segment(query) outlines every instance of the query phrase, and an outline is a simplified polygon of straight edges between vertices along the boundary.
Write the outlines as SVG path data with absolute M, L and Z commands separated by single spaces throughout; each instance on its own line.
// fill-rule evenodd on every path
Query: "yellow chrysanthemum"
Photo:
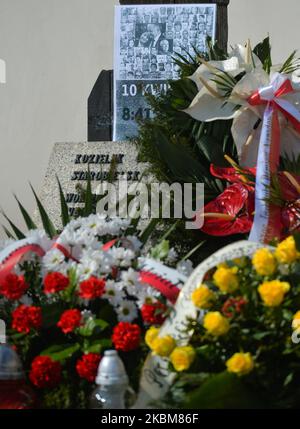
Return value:
M 285 295 L 290 289 L 290 284 L 286 282 L 282 282 L 278 280 L 272 280 L 274 281 L 264 282 L 257 288 L 261 298 L 266 306 L 270 307 L 274 307 L 279 306 L 283 302 Z
M 192 299 L 193 304 L 197 307 L 201 309 L 207 309 L 211 307 L 212 302 L 215 298 L 215 294 L 205 285 L 201 285 L 193 292 L 191 297 Z
M 147 330 L 147 331 L 145 335 L 145 341 L 148 346 L 148 347 L 152 349 L 152 345 L 154 340 L 156 339 L 159 333 L 159 329 L 153 326 Z
M 292 324 L 293 329 L 297 329 L 300 328 L 300 311 L 296 311 L 298 312 L 294 315 L 293 319 Z
M 227 368 L 228 371 L 235 374 L 239 376 L 245 375 L 249 373 L 253 370 L 254 366 L 254 362 L 252 357 L 250 353 L 235 353 L 231 358 L 227 360 L 226 364 Z
M 276 271 L 277 263 L 276 265 L 276 260 L 273 254 L 270 250 L 266 248 L 261 248 L 263 249 L 258 249 L 254 254 L 252 259 L 252 263 L 256 271 L 259 275 L 266 276 L 272 275 Z
M 230 267 L 219 266 L 215 272 L 213 276 L 213 278 L 214 282 L 219 289 L 224 293 L 229 293 L 233 292 L 238 288 L 239 284 L 237 273 L 239 268 L 235 267 L 229 268 Z
M 184 346 L 182 347 L 176 347 L 173 351 L 170 356 L 171 363 L 172 363 L 175 370 L 179 372 L 189 369 L 195 358 L 196 354 L 195 349 L 191 346 Z
M 293 237 L 291 236 L 286 239 L 277 245 L 275 252 L 275 256 L 279 263 L 286 264 L 292 263 L 293 262 L 298 258 L 298 254 L 295 241 Z
M 172 352 L 176 346 L 176 343 L 174 339 L 169 335 L 163 337 L 159 337 L 157 336 L 153 341 L 151 347 L 152 351 L 156 354 L 163 357 L 168 357 Z
M 230 327 L 230 325 L 228 319 L 223 316 L 220 312 L 209 312 L 204 316 L 203 325 L 205 329 L 206 329 L 208 333 L 214 336 L 220 336 L 224 335 L 229 331 Z

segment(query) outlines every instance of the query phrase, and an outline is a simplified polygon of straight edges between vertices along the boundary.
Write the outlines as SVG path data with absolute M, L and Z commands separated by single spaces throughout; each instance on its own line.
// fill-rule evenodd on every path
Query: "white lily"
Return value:
M 225 120 L 234 119 L 232 127 L 232 133 L 238 152 L 241 166 L 251 167 L 256 166 L 257 156 L 262 125 L 261 121 L 263 117 L 265 106 L 251 106 L 247 100 L 256 91 L 269 85 L 274 74 L 280 70 L 281 66 L 273 67 L 270 77 L 264 70 L 261 63 L 257 56 L 252 53 L 249 41 L 246 47 L 239 45 L 232 51 L 228 60 L 203 62 L 191 78 L 197 85 L 199 92 L 185 112 L 194 118 L 202 122 L 209 122 L 217 120 Z M 281 154 L 288 157 L 300 155 L 300 135 L 280 112 L 279 117 L 281 129 Z M 242 72 L 246 72 L 242 79 L 234 86 L 230 98 L 226 99 L 223 92 L 214 81 L 220 70 L 226 72 L 234 78 Z M 285 95 L 282 99 L 289 101 L 300 113 L 300 78 L 296 71 L 291 77 L 291 82 L 295 93 Z
M 257 56 L 252 53 L 249 42 L 246 47 L 238 45 L 232 51 L 228 60 L 220 61 L 212 61 L 206 62 L 201 60 L 202 63 L 190 79 L 196 83 L 199 92 L 188 108 L 183 110 L 195 119 L 204 122 L 208 122 L 218 120 L 226 120 L 234 118 L 237 114 L 235 104 L 230 102 L 226 102 L 223 92 L 213 80 L 220 72 L 225 72 L 234 77 L 245 71 L 247 72 L 257 68 L 262 69 L 262 65 Z

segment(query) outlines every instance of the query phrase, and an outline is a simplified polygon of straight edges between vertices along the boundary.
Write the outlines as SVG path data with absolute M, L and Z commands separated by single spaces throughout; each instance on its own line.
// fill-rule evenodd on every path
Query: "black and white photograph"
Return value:
M 164 90 L 169 80 L 177 80 L 180 76 L 179 70 L 174 60 L 179 55 L 188 59 L 189 55 L 193 56 L 197 52 L 206 53 L 206 41 L 209 36 L 214 40 L 216 23 L 216 8 L 214 4 L 188 4 L 186 5 L 151 5 L 129 6 L 116 6 L 115 19 L 115 49 L 114 86 L 115 90 L 114 99 L 114 140 L 123 140 L 136 136 L 138 126 L 135 119 L 151 117 L 152 111 L 148 108 L 145 94 Z

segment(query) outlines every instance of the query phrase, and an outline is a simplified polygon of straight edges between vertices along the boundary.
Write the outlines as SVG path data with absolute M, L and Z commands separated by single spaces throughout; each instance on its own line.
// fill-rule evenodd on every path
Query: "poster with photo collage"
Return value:
M 216 25 L 216 4 L 187 4 L 177 5 L 152 5 L 116 6 L 115 15 L 115 49 L 114 72 L 114 126 L 113 141 L 120 141 L 138 136 L 138 118 L 153 118 L 153 113 L 147 101 L 146 94 L 164 93 L 168 88 L 168 81 L 179 79 L 179 67 L 174 62 L 174 58 L 179 54 L 187 58 L 189 54 L 193 56 L 196 50 L 202 52 L 206 52 L 206 40 L 209 35 L 214 41 Z

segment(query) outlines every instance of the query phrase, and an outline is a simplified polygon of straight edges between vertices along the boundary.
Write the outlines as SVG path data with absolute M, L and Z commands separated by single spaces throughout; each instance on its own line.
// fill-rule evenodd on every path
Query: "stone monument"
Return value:
M 112 142 L 113 114 L 113 71 L 102 71 L 97 80 L 88 99 L 88 142 L 76 143 L 55 143 L 41 191 L 41 199 L 56 227 L 61 227 L 60 210 L 60 202 L 57 176 L 63 188 L 70 215 L 74 216 L 83 204 L 81 189 L 85 189 L 89 171 L 93 190 L 102 182 L 107 181 L 111 160 L 115 160 L 116 166 L 114 180 L 128 179 L 127 181 L 139 181 L 142 175 L 147 182 L 145 172 L 147 164 L 138 162 L 136 147 L 130 142 Z M 194 0 L 190 1 L 184 0 L 148 0 L 144 1 L 138 0 L 120 0 L 120 5 L 161 4 L 211 3 L 217 3 L 217 39 L 224 49 L 227 45 L 228 30 L 227 9 L 230 0 L 200 1 Z

